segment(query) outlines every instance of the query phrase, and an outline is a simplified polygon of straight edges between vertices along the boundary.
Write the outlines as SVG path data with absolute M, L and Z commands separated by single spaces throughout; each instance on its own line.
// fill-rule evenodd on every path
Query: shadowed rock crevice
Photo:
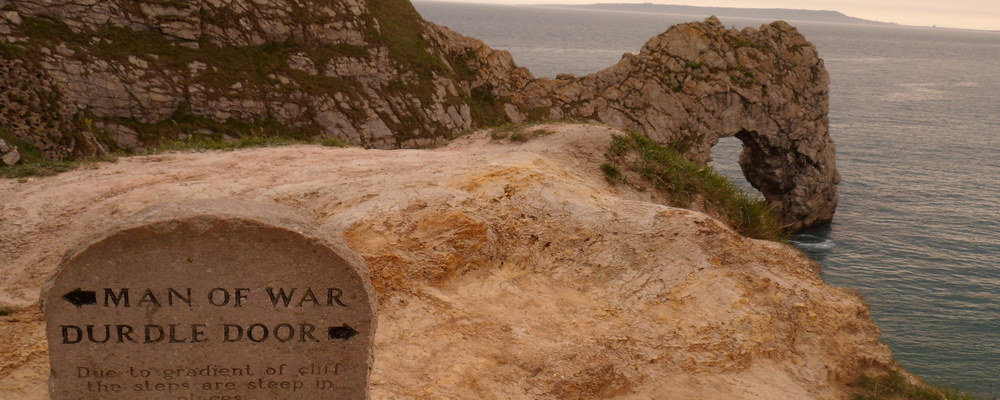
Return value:
M 743 142 L 743 149 L 740 155 L 739 164 L 748 182 L 761 192 L 774 208 L 775 214 L 781 216 L 785 224 L 797 229 L 829 221 L 838 200 L 835 186 L 839 181 L 839 175 L 826 173 L 824 166 L 791 149 L 769 141 L 767 136 L 748 131 L 742 131 L 735 136 Z M 826 179 L 814 182 L 808 180 L 808 176 Z
M 786 22 L 777 22 L 754 29 L 727 29 L 716 19 L 674 26 L 648 41 L 638 54 L 625 54 L 617 65 L 587 76 L 537 80 L 528 70 L 517 66 L 510 54 L 421 19 L 407 0 L 211 1 L 137 2 L 117 0 L 88 4 L 45 0 L 5 1 L 0 21 L 0 87 L 21 87 L 20 76 L 31 76 L 33 92 L 3 91 L 0 100 L 12 112 L 0 113 L 0 128 L 9 133 L 6 142 L 28 143 L 49 158 L 90 156 L 114 150 L 141 151 L 164 141 L 206 137 L 229 139 L 251 135 L 276 135 L 303 138 L 336 138 L 371 148 L 416 148 L 440 145 L 465 129 L 503 123 L 563 119 L 594 121 L 643 132 L 658 142 L 686 149 L 685 156 L 706 163 L 717 138 L 747 132 L 745 141 L 767 156 L 749 158 L 744 168 L 749 179 L 773 190 L 762 190 L 791 230 L 830 220 L 836 205 L 837 172 L 828 127 L 828 76 L 814 46 Z

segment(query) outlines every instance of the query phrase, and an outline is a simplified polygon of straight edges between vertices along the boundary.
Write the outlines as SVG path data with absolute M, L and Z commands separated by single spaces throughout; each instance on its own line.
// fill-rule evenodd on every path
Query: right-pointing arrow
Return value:
M 339 327 L 329 327 L 328 334 L 331 340 L 340 340 L 347 341 L 352 337 L 358 334 L 359 332 L 349 326 L 345 324 Z
M 96 291 L 83 291 L 80 287 L 63 296 L 64 299 L 78 308 L 80 308 L 84 305 L 92 305 L 97 304 Z

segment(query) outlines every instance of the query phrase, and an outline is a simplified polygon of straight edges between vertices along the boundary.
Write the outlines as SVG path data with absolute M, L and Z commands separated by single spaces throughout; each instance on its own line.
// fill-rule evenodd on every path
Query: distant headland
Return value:
M 704 16 L 713 15 L 719 17 L 754 18 L 773 20 L 777 19 L 784 20 L 877 25 L 896 25 L 895 23 L 883 22 L 852 17 L 838 11 L 828 10 L 816 10 L 764 8 L 709 7 L 644 3 L 598 3 L 585 5 L 544 5 L 548 7 L 614 11 L 646 12 L 683 15 Z

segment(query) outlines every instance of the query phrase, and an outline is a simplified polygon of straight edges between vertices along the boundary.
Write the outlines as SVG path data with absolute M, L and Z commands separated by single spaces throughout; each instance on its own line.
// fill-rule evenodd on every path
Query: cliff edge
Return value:
M 650 202 L 651 193 L 608 184 L 599 170 L 613 135 L 625 133 L 605 126 L 556 124 L 532 128 L 545 132 L 524 143 L 495 138 L 481 131 L 434 150 L 392 150 L 338 149 L 306 145 L 222 152 L 186 153 L 121 158 L 118 162 L 28 181 L 0 180 L 0 254 L 9 255 L 0 265 L 0 305 L 20 308 L 14 314 L 0 317 L 0 399 L 47 399 L 48 360 L 43 321 L 37 307 L 39 291 L 66 252 L 111 220 L 129 216 L 153 204 L 208 198 L 231 198 L 288 205 L 308 216 L 327 234 L 340 237 L 367 262 L 379 302 L 372 399 L 841 399 L 850 397 L 848 384 L 862 373 L 883 371 L 895 364 L 863 302 L 855 292 L 827 285 L 820 278 L 818 265 L 788 245 L 744 238 L 708 215 Z
M 439 145 L 466 129 L 504 123 L 558 119 L 595 121 L 643 132 L 659 142 L 681 148 L 690 159 L 707 163 L 711 147 L 722 137 L 737 136 L 745 146 L 739 162 L 748 180 L 762 192 L 790 231 L 830 220 L 836 207 L 838 177 L 827 122 L 828 77 L 815 48 L 787 23 L 777 22 L 754 29 L 726 29 L 715 19 L 675 26 L 650 40 L 637 55 L 626 54 L 618 64 L 590 76 L 540 80 L 515 64 L 510 54 L 421 19 L 407 0 L 311 0 L 307 1 L 187 0 L 165 2 L 28 0 L 1 0 L 0 13 L 0 150 L 3 160 L 93 156 L 115 150 L 139 151 L 169 140 L 271 135 L 305 138 L 333 137 L 370 148 L 419 148 Z

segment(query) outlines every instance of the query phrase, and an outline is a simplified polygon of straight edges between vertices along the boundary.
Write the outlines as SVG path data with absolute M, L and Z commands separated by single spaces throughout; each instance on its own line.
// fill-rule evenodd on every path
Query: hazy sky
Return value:
M 835 10 L 854 17 L 910 25 L 950 27 L 960 28 L 1000 30 L 1000 0 L 817 0 L 813 1 L 777 0 L 593 0 L 446 0 L 453 1 L 504 4 L 580 4 L 603 3 L 639 3 L 648 2 L 662 4 L 755 8 L 780 8 L 830 10 Z

